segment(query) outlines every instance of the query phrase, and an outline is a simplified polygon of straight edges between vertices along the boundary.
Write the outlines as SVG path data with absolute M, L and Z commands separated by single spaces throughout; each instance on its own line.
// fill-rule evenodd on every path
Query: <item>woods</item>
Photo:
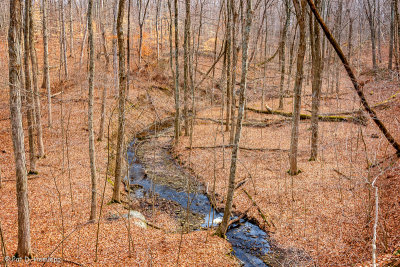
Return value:
M 76 265 L 127 266 L 145 265 L 154 266 L 335 266 L 339 265 L 394 266 L 399 263 L 398 194 L 400 187 L 399 69 L 400 53 L 399 0 L 222 0 L 218 1 L 200 0 L 7 0 L 0 4 L 0 87 L 4 92 L 0 97 L 2 131 L 0 153 L 0 264 L 7 266 L 19 261 L 57 262 Z

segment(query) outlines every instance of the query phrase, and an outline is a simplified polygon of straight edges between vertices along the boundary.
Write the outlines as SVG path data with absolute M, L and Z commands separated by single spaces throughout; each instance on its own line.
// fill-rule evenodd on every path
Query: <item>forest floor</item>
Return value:
M 236 182 L 247 181 L 235 194 L 234 211 L 244 212 L 249 208 L 248 216 L 254 218 L 280 247 L 290 250 L 300 249 L 310 255 L 317 266 L 328 266 L 366 264 L 371 258 L 372 227 L 374 215 L 374 191 L 370 184 L 376 177 L 379 190 L 379 204 L 378 249 L 380 262 L 393 260 L 393 252 L 400 247 L 400 234 L 398 226 L 400 219 L 400 186 L 399 161 L 391 156 L 395 153 L 369 118 L 366 126 L 349 122 L 320 122 L 320 139 L 319 160 L 309 163 L 310 121 L 302 121 L 300 125 L 299 150 L 299 167 L 302 172 L 296 176 L 287 175 L 291 121 L 277 115 L 266 115 L 248 111 L 242 133 L 240 159 Z M 177 228 L 176 221 L 160 209 L 145 218 L 161 227 L 144 229 L 128 221 L 122 216 L 128 212 L 123 205 L 109 204 L 112 193 L 112 184 L 104 182 L 107 171 L 107 152 L 115 147 L 116 111 L 117 104 L 111 71 L 105 71 L 102 58 L 96 63 L 95 112 L 95 129 L 98 134 L 102 88 L 108 88 L 107 115 L 113 114 L 110 126 L 110 147 L 106 139 L 96 142 L 96 158 L 99 192 L 106 186 L 104 204 L 100 224 L 98 262 L 94 263 L 97 224 L 88 224 L 91 190 L 88 151 L 86 65 L 80 66 L 78 58 L 70 58 L 68 82 L 59 82 L 57 68 L 52 68 L 52 93 L 64 92 L 53 97 L 53 127 L 47 127 L 47 106 L 43 88 L 42 109 L 46 157 L 38 161 L 38 175 L 28 177 L 29 198 L 33 252 L 37 258 L 51 257 L 63 258 L 65 265 L 134 266 L 139 265 L 176 266 L 180 237 L 180 233 L 168 233 L 161 229 L 173 229 Z M 214 178 L 217 203 L 222 208 L 227 188 L 230 160 L 229 138 L 229 132 L 221 131 L 221 124 L 214 122 L 221 119 L 221 107 L 210 107 L 204 91 L 199 92 L 197 121 L 194 126 L 193 149 L 190 154 L 189 137 L 183 137 L 173 152 L 181 163 L 195 173 L 211 195 Z M 152 123 L 173 116 L 174 101 L 167 61 L 162 61 L 158 66 L 148 63 L 140 69 L 134 67 L 127 105 L 127 117 L 126 140 L 127 144 L 141 130 Z M 14 163 L 9 120 L 7 74 L 1 76 L 0 116 L 0 164 L 2 179 L 0 194 L 0 219 L 8 255 L 15 253 L 17 244 L 17 216 Z M 213 236 L 211 231 L 194 231 L 183 236 L 183 243 L 179 258 L 180 266 L 230 266 L 239 264 L 230 254 L 232 248 L 226 240 Z M 323 94 L 320 113 L 332 113 L 359 109 L 358 101 L 347 78 L 342 74 L 339 94 Z M 387 100 L 399 90 L 399 82 L 383 71 L 373 78 L 366 73 L 361 78 L 372 80 L 363 89 L 372 104 Z M 400 129 L 398 118 L 400 111 L 400 96 L 396 96 L 385 109 L 379 109 L 378 114 L 399 141 Z M 261 109 L 259 83 L 249 83 L 249 99 L 248 106 Z M 303 89 L 302 114 L 311 109 L 310 84 Z M 246 190 L 275 227 L 268 227 L 243 191 Z M 279 79 L 276 71 L 272 69 L 267 91 L 275 96 Z M 7 73 L 6 46 L 0 46 L 0 73 Z M 277 106 L 277 99 L 272 97 L 265 102 L 274 110 Z M 286 97 L 284 111 L 291 111 L 292 99 Z M 129 250 L 128 227 L 132 235 L 133 249 Z M 113 162 L 108 173 L 112 180 Z M 260 124 L 270 124 L 266 127 L 256 127 Z M 56 54 L 50 61 L 57 62 Z M 29 148 L 26 137 L 25 149 Z

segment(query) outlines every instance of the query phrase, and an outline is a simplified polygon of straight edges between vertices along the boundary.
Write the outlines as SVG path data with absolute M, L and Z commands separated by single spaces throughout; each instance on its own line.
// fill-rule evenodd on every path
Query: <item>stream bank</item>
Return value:
M 158 136 L 147 136 L 145 140 L 134 139 L 130 144 L 127 150 L 127 155 L 129 166 L 129 189 L 132 199 L 139 200 L 150 208 L 156 204 L 176 219 L 185 232 L 202 230 L 217 227 L 224 213 L 218 211 L 212 206 L 204 186 L 186 170 L 179 165 L 170 153 L 172 138 L 171 128 L 165 130 Z M 233 249 L 232 254 L 245 266 L 273 266 L 272 262 L 276 259 L 275 253 L 272 252 L 268 234 L 255 224 L 247 220 L 245 215 L 240 221 L 231 225 L 228 230 L 226 236 Z

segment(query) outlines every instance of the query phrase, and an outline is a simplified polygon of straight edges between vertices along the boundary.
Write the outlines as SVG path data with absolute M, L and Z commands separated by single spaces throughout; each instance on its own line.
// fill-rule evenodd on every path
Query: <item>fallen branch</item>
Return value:
M 320 115 L 318 117 L 320 121 L 331 122 L 348 122 L 365 125 L 366 123 L 366 119 L 362 116 L 360 117 L 350 116 L 332 115 L 328 116 Z M 285 117 L 292 117 L 294 113 L 290 112 L 287 112 L 275 110 L 272 110 L 270 107 L 266 106 L 266 110 L 260 110 L 248 107 L 246 107 L 246 111 L 247 110 L 258 113 L 264 114 L 279 115 Z M 312 116 L 308 114 L 300 114 L 300 119 L 303 120 L 307 120 L 311 119 Z
M 273 226 L 275 229 L 276 227 L 271 219 L 271 221 L 270 223 L 267 219 L 267 216 L 264 214 L 259 206 L 254 200 L 248 192 L 244 189 L 241 190 L 247 195 L 247 196 L 252 203 L 257 209 L 260 215 L 266 224 L 271 228 Z
M 238 222 L 245 217 L 247 217 L 247 213 L 250 209 L 249 207 L 247 210 L 238 217 L 232 220 L 231 219 L 228 223 L 228 227 L 227 225 L 228 228 L 229 226 Z

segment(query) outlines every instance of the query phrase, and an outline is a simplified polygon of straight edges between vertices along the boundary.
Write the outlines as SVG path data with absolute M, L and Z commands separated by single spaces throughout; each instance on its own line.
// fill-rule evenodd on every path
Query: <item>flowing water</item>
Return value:
M 159 198 L 175 202 L 184 209 L 190 208 L 190 212 L 197 214 L 201 221 L 195 228 L 191 228 L 191 230 L 198 230 L 210 227 L 216 227 L 224 215 L 213 208 L 209 199 L 205 192 L 204 187 L 196 182 L 194 178 L 177 163 L 168 152 L 170 140 L 167 138 L 158 138 L 154 137 L 147 141 L 137 145 L 134 140 L 129 146 L 127 152 L 129 167 L 129 185 L 134 188 L 132 195 L 137 198 L 142 198 L 152 192 L 158 195 Z M 232 244 L 234 255 L 242 262 L 244 266 L 267 266 L 262 259 L 265 255 L 271 251 L 267 233 L 254 224 L 246 220 L 242 219 L 240 221 L 231 225 L 226 234 L 228 241 Z

